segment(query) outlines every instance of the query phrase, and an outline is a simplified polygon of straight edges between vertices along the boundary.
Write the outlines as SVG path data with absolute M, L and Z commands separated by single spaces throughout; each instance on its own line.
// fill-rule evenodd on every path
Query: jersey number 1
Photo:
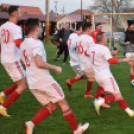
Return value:
M 94 63 L 95 51 L 90 52 L 93 54 L 93 62 L 92 60 L 93 64 L 94 64 Z
M 23 53 L 23 55 L 25 59 L 26 66 L 30 67 L 28 66 L 30 66 L 30 61 L 29 63 L 28 57 L 27 59 L 25 52 L 26 54 L 26 50 L 24 50 Z

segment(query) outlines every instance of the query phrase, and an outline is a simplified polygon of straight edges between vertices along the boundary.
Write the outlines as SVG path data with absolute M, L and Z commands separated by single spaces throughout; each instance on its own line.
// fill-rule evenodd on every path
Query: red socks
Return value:
M 15 82 L 15 84 L 3 91 L 3 93 L 7 96 L 12 93 L 12 92 L 18 88 L 18 86 Z
M 2 105 L 3 105 L 3 107 L 7 108 L 8 107 L 19 98 L 20 94 L 18 94 L 15 90 L 7 99 Z
M 45 118 L 53 113 L 51 109 L 49 107 L 45 107 L 41 109 L 37 114 L 38 115 L 35 115 L 31 121 L 35 124 L 33 125 L 36 125 L 45 119 Z
M 116 97 L 113 95 L 109 95 L 104 98 L 105 102 L 105 103 L 109 103 L 114 102 L 116 101 Z
M 78 127 L 77 122 L 73 113 L 72 113 L 71 109 L 66 110 L 68 111 L 63 112 L 63 115 L 64 117 L 68 122 L 73 131 L 75 131 Z
M 105 92 L 103 88 L 99 87 L 98 86 L 96 93 L 96 99 L 99 99 L 101 97 L 105 97 L 106 92 Z
M 93 82 L 88 81 L 87 83 L 87 87 L 85 95 L 90 95 L 91 90 L 92 88 Z
M 118 101 L 119 106 L 124 110 L 128 108 L 128 106 L 123 97 L 122 99 Z
M 134 75 L 130 75 L 131 80 L 134 80 Z
M 69 80 L 70 84 L 72 84 L 83 79 L 85 77 L 83 76 L 77 76 Z

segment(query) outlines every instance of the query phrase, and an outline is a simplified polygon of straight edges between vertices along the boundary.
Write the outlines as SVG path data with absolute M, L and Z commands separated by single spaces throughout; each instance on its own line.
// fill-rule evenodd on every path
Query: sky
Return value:
M 59 14 L 61 14 L 63 9 L 63 4 L 65 8 L 65 13 L 69 13 L 81 8 L 81 0 L 49 0 L 50 2 L 50 10 L 54 10 L 55 12 L 55 1 L 58 1 L 57 6 L 57 10 Z M 0 0 L 0 5 L 1 3 L 14 4 L 18 5 L 31 6 L 35 6 L 40 7 L 40 8 L 43 12 L 44 14 L 45 12 L 45 4 L 46 0 Z M 88 5 L 89 6 L 93 4 L 93 0 L 82 0 L 83 2 L 83 9 L 88 9 Z

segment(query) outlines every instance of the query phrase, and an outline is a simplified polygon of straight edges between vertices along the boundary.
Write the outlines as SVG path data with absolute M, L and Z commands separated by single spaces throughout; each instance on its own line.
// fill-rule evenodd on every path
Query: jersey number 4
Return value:
M 2 39 L 3 43 L 4 43 L 8 44 L 10 37 L 10 32 L 8 30 L 2 29 L 1 33 L 2 37 Z
M 29 68 L 30 64 L 29 60 L 26 55 L 26 50 L 24 50 L 23 53 L 23 55 L 25 59 L 26 66 L 28 66 Z

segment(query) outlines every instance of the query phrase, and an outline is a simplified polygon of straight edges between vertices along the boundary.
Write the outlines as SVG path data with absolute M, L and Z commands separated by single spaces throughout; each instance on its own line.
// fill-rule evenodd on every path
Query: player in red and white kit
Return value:
M 89 123 L 87 123 L 83 125 L 78 126 L 75 117 L 65 99 L 62 89 L 49 73 L 49 70 L 53 70 L 57 72 L 58 75 L 62 72 L 62 68 L 47 63 L 46 57 L 46 53 L 42 42 L 38 40 L 38 37 L 41 33 L 41 26 L 38 19 L 31 19 L 33 18 L 26 20 L 26 29 L 28 33 L 28 38 L 25 39 L 20 48 L 21 52 L 21 56 L 26 66 L 26 75 L 27 81 L 29 88 L 32 93 L 41 104 L 47 107 L 42 108 L 33 118 L 32 120 L 25 123 L 25 133 L 28 134 L 32 134 L 34 126 L 35 126 L 42 121 L 48 116 L 55 112 L 58 106 L 60 107 L 63 113 L 64 118 L 67 120 L 75 134 L 81 134 L 88 129 L 89 125 Z
M 91 91 L 92 85 L 95 80 L 95 78 L 94 71 L 88 58 L 87 57 L 86 55 L 85 57 L 84 51 L 88 50 L 89 48 L 90 47 L 95 44 L 93 38 L 89 35 L 91 35 L 93 28 L 92 30 L 92 26 L 91 23 L 85 23 L 82 28 L 83 33 L 82 34 L 78 39 L 77 41 L 77 45 L 78 55 L 80 59 L 79 62 L 80 62 L 80 66 L 82 70 L 83 73 L 87 76 L 89 80 L 88 79 L 87 86 L 89 88 L 87 88 L 85 97 L 87 97 L 91 95 Z
M 68 88 L 71 92 L 71 86 L 72 84 L 85 78 L 86 78 L 86 77 L 82 70 L 80 64 L 81 64 L 80 60 L 81 61 L 79 57 L 78 52 L 76 46 L 77 48 L 77 41 L 80 36 L 82 32 L 82 23 L 77 23 L 76 28 L 76 32 L 72 33 L 69 38 L 68 43 L 69 52 L 70 56 L 70 65 L 73 69 L 75 72 L 77 76 L 73 78 L 66 81 L 66 83 L 68 87 Z M 86 97 L 94 97 L 90 94 L 85 94 Z M 87 90 L 89 88 L 91 87 L 89 87 L 88 86 L 90 86 L 89 83 L 88 81 L 87 86 Z
M 85 55 L 89 55 L 89 59 L 91 63 L 95 73 L 95 76 L 96 80 L 100 87 L 102 87 L 104 90 L 104 92 L 111 94 L 104 98 L 100 98 L 100 99 L 93 102 L 94 107 L 96 111 L 97 115 L 100 115 L 100 106 L 105 103 L 115 102 L 116 101 L 118 102 L 119 106 L 127 112 L 129 116 L 133 117 L 134 115 L 134 111 L 129 108 L 121 94 L 121 93 L 117 84 L 110 70 L 109 65 L 110 64 L 116 64 L 126 62 L 133 62 L 133 58 L 131 57 L 129 57 L 125 59 L 120 59 L 112 58 L 111 53 L 107 47 L 106 48 L 107 42 L 107 38 L 105 33 L 103 32 L 99 33 L 98 33 L 96 37 L 96 42 L 97 40 L 98 44 L 91 46 L 85 53 Z
M 1 62 L 6 71 L 13 81 L 17 83 L 11 88 L 6 90 L 6 92 L 2 92 L 1 95 L 1 97 L 8 94 L 5 94 L 7 91 L 9 95 L 9 91 L 11 94 L 4 103 L 3 102 L 1 106 L 0 104 L 0 114 L 7 117 L 9 116 L 7 113 L 6 108 L 7 108 L 14 102 L 18 99 L 21 94 L 25 91 L 27 87 L 25 77 L 25 72 L 20 62 L 20 53 L 19 48 L 22 41 L 21 42 L 22 36 L 21 29 L 16 23 L 20 20 L 21 14 L 21 12 L 18 6 L 11 6 L 8 8 L 8 12 L 10 16 L 10 17 L 9 21 L 8 21 L 0 27 L 0 31 L 1 47 Z

